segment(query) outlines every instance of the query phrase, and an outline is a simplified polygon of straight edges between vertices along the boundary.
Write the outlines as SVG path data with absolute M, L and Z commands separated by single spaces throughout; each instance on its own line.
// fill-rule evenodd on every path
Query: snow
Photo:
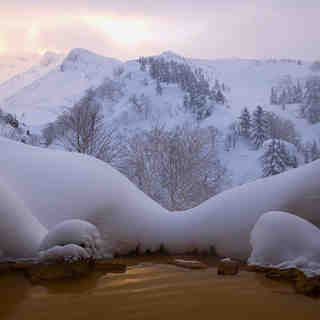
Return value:
M 30 127 L 31 132 L 37 133 L 49 122 L 53 121 L 61 111 L 63 107 L 70 107 L 82 97 L 87 89 L 99 86 L 106 77 L 112 78 L 122 84 L 124 95 L 116 101 L 104 101 L 105 118 L 107 119 L 107 126 L 114 125 L 126 137 L 155 126 L 165 124 L 168 130 L 187 121 L 195 122 L 194 118 L 183 109 L 182 105 L 184 93 L 177 85 L 162 85 L 164 93 L 160 96 L 156 94 L 156 81 L 152 80 L 147 72 L 141 72 L 139 64 L 135 61 L 130 61 L 123 63 L 115 59 L 99 56 L 86 49 L 72 49 L 63 62 L 61 56 L 55 59 L 53 54 L 48 53 L 32 68 L 12 79 L 0 86 L 0 107 L 9 112 L 14 113 Z M 317 140 L 320 133 L 320 124 L 312 125 L 298 116 L 298 105 L 288 105 L 285 110 L 278 106 L 269 105 L 271 87 L 277 85 L 285 78 L 299 79 L 303 80 L 311 73 L 309 62 L 296 63 L 283 60 L 262 60 L 228 59 L 206 60 L 185 58 L 171 51 L 166 51 L 157 57 L 188 64 L 194 69 L 201 67 L 213 86 L 216 79 L 224 83 L 230 90 L 225 91 L 229 108 L 222 105 L 217 105 L 211 117 L 199 124 L 204 127 L 213 126 L 220 130 L 222 135 L 221 140 L 228 132 L 229 125 L 237 120 L 242 109 L 246 107 L 251 111 L 255 109 L 257 105 L 261 105 L 265 111 L 272 111 L 282 118 L 292 120 L 303 142 Z M 253 150 L 252 146 L 244 141 L 240 141 L 235 149 L 227 152 L 222 149 L 220 153 L 222 159 L 232 174 L 233 186 L 256 180 L 262 176 L 260 156 L 262 150 Z M 129 102 L 130 97 L 135 94 L 138 98 L 143 94 L 150 103 L 148 117 L 137 113 Z M 114 76 L 113 71 L 119 67 L 124 69 L 123 75 Z
M 316 274 L 320 274 L 320 230 L 309 222 L 292 214 L 284 212 L 268 212 L 261 216 L 251 232 L 251 238 L 252 252 L 248 262 L 251 264 L 281 268 L 298 268 L 310 275 Z
M 320 217 L 318 213 L 320 202 L 319 192 L 320 188 L 320 180 L 315 178 L 320 174 L 320 161 L 316 161 L 312 163 L 283 173 L 278 175 L 259 180 L 230 189 L 208 200 L 197 207 L 185 212 L 191 216 L 192 231 L 188 237 L 193 240 L 193 244 L 199 248 L 208 248 L 213 245 L 219 255 L 244 260 L 248 258 L 251 252 L 250 239 L 250 234 L 252 229 L 260 216 L 266 212 L 274 210 L 288 211 L 305 219 L 319 226 L 320 224 Z
M 4 257 L 33 257 L 37 252 L 41 241 L 47 232 L 47 231 L 32 214 L 26 207 L 21 199 L 13 190 L 9 188 L 6 182 L 1 177 L 0 182 L 0 199 L 1 207 L 0 212 L 1 216 L 0 231 L 0 249 Z
M 62 62 L 64 57 L 65 56 L 50 52 L 46 52 L 36 63 L 25 70 L 17 74 L 0 84 L 0 98 L 2 102 L 17 93 L 25 87 L 27 87 L 36 81 L 40 79 L 53 70 Z M 10 112 L 11 107 L 6 111 Z
M 67 244 L 69 245 L 61 246 L 55 246 L 49 249 L 44 251 L 40 251 L 38 255 L 38 261 L 47 263 L 50 262 L 55 262 L 63 260 L 64 261 L 68 262 L 72 262 L 80 260 L 87 259 L 91 257 L 86 250 L 81 247 L 77 245 L 71 244 Z
M 106 164 L 94 158 L 79 154 L 36 148 L 0 138 L 0 146 L 7 151 L 0 154 L 0 176 L 5 178 L 7 183 L 15 190 L 24 201 L 25 207 L 29 208 L 34 216 L 50 231 L 58 224 L 66 220 L 75 219 L 85 220 L 96 226 L 101 234 L 102 240 L 103 253 L 108 254 L 117 252 L 126 253 L 135 249 L 139 244 L 141 250 L 158 250 L 162 242 L 167 242 L 175 249 L 181 249 L 185 246 L 184 234 L 175 230 L 184 227 L 185 221 L 181 215 L 170 216 L 171 214 L 145 195 L 123 176 L 118 172 Z
M 246 260 L 251 254 L 250 234 L 258 219 L 266 212 L 274 210 L 289 211 L 320 226 L 320 218 L 318 214 L 320 183 L 319 179 L 315 179 L 320 173 L 320 160 L 270 178 L 262 179 L 224 192 L 210 199 L 199 206 L 188 211 L 173 213 L 166 210 L 145 195 L 122 175 L 108 165 L 94 158 L 79 154 L 32 147 L 5 139 L 0 139 L 0 148 L 7 151 L 0 154 L 0 176 L 3 181 L 0 191 L 2 202 L 0 233 L 0 249 L 16 257 L 34 254 L 39 248 L 48 250 L 52 246 L 71 244 L 80 245 L 85 238 L 88 244 L 84 247 L 87 253 L 92 254 L 88 248 L 102 248 L 95 251 L 107 255 L 118 253 L 127 253 L 139 247 L 142 252 L 146 250 L 158 250 L 162 244 L 170 252 L 186 252 L 196 248 L 200 250 L 208 250 L 213 246 L 221 256 Z
M 11 79 L 0 88 L 0 105 L 5 111 L 13 113 L 20 117 L 24 116 L 24 122 L 37 126 L 43 125 L 54 120 L 61 111 L 63 107 L 67 107 L 71 106 L 82 97 L 87 89 L 97 87 L 106 77 L 110 77 L 115 67 L 122 63 L 115 59 L 102 57 L 83 49 L 73 49 L 59 67 L 51 68 L 41 66 L 40 71 L 41 77 L 36 76 L 34 81 L 30 81 L 30 71 L 26 74 L 21 75 L 22 78 L 15 79 Z M 17 91 L 8 97 L 7 92 L 8 89 Z
M 8 80 L 12 77 L 16 75 L 25 71 L 30 68 L 34 65 L 39 63 L 42 58 L 43 57 L 39 54 L 30 53 L 26 53 L 18 56 L 14 55 L 2 54 L 0 56 L 0 84 Z
M 158 249 L 161 243 L 173 251 L 182 251 L 194 248 L 207 249 L 214 246 L 220 255 L 234 258 L 245 259 L 250 255 L 250 232 L 261 215 L 270 210 L 290 211 L 320 226 L 320 219 L 316 214 L 320 184 L 313 178 L 320 174 L 319 162 L 270 178 L 254 181 L 262 176 L 260 158 L 264 149 L 254 150 L 247 140 L 240 138 L 235 149 L 227 151 L 220 146 L 220 158 L 232 173 L 232 184 L 241 186 L 225 192 L 186 212 L 170 213 L 142 193 L 124 177 L 106 164 L 83 155 L 37 149 L 0 139 L 1 150 L 6 150 L 0 154 L 0 176 L 3 180 L 0 197 L 7 192 L 4 218 L 6 222 L 0 229 L 4 230 L 19 216 L 23 216 L 17 241 L 3 241 L 0 247 L 5 253 L 10 252 L 14 256 L 34 254 L 49 230 L 50 238 L 55 227 L 61 223 L 76 219 L 89 222 L 97 227 L 102 239 L 102 252 L 106 254 L 132 251 L 138 246 L 142 249 Z M 124 63 L 111 58 L 102 57 L 83 49 L 73 49 L 65 59 L 49 53 L 25 72 L 0 85 L 0 107 L 9 112 L 16 114 L 32 127 L 32 132 L 38 131 L 49 122 L 55 120 L 62 107 L 72 106 L 89 88 L 99 86 L 106 77 L 113 78 L 123 85 L 124 95 L 114 102 L 104 101 L 104 110 L 108 125 L 116 126 L 125 138 L 142 130 L 148 130 L 156 124 L 165 124 L 168 129 L 189 121 L 196 121 L 181 108 L 184 92 L 175 85 L 163 85 L 163 95 L 156 95 L 156 82 L 145 72 L 141 71 L 137 62 L 131 61 Z M 231 89 L 226 93 L 229 107 L 217 105 L 211 117 L 199 124 L 203 127 L 214 126 L 221 131 L 220 143 L 228 132 L 230 124 L 237 120 L 243 107 L 253 110 L 259 104 L 265 109 L 293 122 L 303 141 L 319 140 L 320 124 L 311 125 L 304 119 L 298 118 L 298 105 L 289 105 L 284 111 L 278 106 L 269 106 L 270 88 L 286 75 L 301 79 L 308 77 L 310 64 L 305 62 L 301 65 L 284 61 L 277 62 L 233 59 L 219 60 L 200 60 L 184 58 L 168 50 L 161 55 L 164 59 L 187 63 L 194 68 L 201 67 L 212 84 L 217 79 Z M 128 100 L 134 94 L 139 98 L 142 94 L 150 101 L 150 111 L 148 117 L 137 113 Z M 113 72 L 116 67 L 124 67 L 123 75 L 114 78 Z M 31 250 L 19 249 L 21 239 L 27 239 L 24 244 Z M 56 238 L 51 245 L 59 245 Z M 31 221 L 26 228 L 24 220 Z M 17 213 L 8 215 L 12 211 Z
M 40 246 L 39 250 L 43 251 L 52 248 L 56 246 L 62 246 L 68 244 L 73 244 L 77 245 L 81 247 L 86 251 L 88 256 L 98 258 L 103 255 L 101 245 L 101 238 L 100 234 L 98 230 L 95 226 L 88 222 L 74 219 L 75 220 L 67 220 L 57 224 L 57 225 L 52 228 L 43 240 Z

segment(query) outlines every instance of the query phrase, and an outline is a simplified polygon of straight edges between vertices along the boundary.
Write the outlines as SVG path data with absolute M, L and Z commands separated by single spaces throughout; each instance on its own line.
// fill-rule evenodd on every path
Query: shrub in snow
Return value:
M 251 238 L 250 242 L 252 246 L 252 252 L 248 263 L 265 266 L 277 266 L 281 268 L 290 267 L 296 267 L 307 272 L 316 272 L 320 273 L 320 230 L 315 226 L 309 222 L 301 218 L 291 214 L 283 212 L 268 212 L 261 216 L 251 232 Z
M 51 251 L 47 253 L 41 255 L 50 257 L 50 255 L 57 253 L 57 255 L 64 252 L 69 252 L 64 250 L 61 246 L 65 246 L 70 244 L 77 245 L 77 248 L 82 248 L 82 250 L 78 249 L 76 256 L 82 256 L 84 250 L 87 256 L 98 258 L 102 255 L 101 248 L 101 237 L 99 232 L 97 228 L 92 224 L 86 221 L 74 219 L 75 220 L 67 220 L 62 222 L 58 224 L 52 229 L 48 233 L 41 243 L 40 247 L 40 251 L 49 250 L 54 247 L 59 246 L 57 250 Z M 80 252 L 78 255 L 78 251 Z

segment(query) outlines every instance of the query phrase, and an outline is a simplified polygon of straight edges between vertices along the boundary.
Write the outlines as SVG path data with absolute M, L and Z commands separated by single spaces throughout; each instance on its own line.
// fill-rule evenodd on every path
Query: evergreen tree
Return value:
M 159 80 L 157 80 L 156 89 L 157 96 L 158 95 L 160 95 L 161 96 L 163 92 L 163 89 Z
M 250 137 L 253 143 L 256 147 L 256 148 L 260 148 L 264 141 L 268 139 L 269 137 L 269 126 L 267 117 L 265 112 L 261 106 L 257 106 L 257 107 L 253 113 L 252 116 L 251 129 L 251 133 Z
M 277 93 L 275 88 L 273 86 L 271 89 L 270 104 L 272 105 L 276 105 L 278 104 Z
M 220 104 L 224 104 L 225 102 L 225 98 L 220 89 L 216 92 L 216 102 Z
M 244 108 L 241 113 L 240 118 L 240 135 L 245 137 L 249 137 L 250 136 L 251 122 L 251 117 L 250 113 L 247 108 Z
M 306 85 L 306 89 L 304 97 L 302 106 L 301 107 L 301 115 L 306 118 L 311 123 L 316 123 L 320 121 L 320 77 L 312 77 L 307 81 Z
M 320 152 L 317 145 L 316 141 L 313 141 L 310 151 L 310 160 L 313 161 L 314 161 L 320 158 Z
M 276 139 L 272 139 L 268 145 L 261 159 L 263 167 L 263 177 L 267 177 L 281 173 L 285 171 L 289 168 L 297 168 L 297 160 L 295 156 L 291 156 L 287 150 L 284 143 Z

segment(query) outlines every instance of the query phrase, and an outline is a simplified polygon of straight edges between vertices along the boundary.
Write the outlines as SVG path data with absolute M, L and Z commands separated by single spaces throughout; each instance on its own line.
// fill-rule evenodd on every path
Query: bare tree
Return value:
M 179 126 L 170 131 L 160 126 L 155 127 L 150 131 L 146 131 L 139 134 L 129 140 L 128 148 L 129 152 L 125 174 L 142 190 L 165 207 L 171 210 L 181 210 L 193 207 L 206 200 L 219 192 L 227 181 L 226 176 L 226 170 L 222 165 L 217 156 L 216 140 L 217 134 L 217 130 L 213 128 L 209 128 L 203 129 L 198 127 L 194 127 L 187 125 Z
M 117 142 L 117 136 L 115 128 L 110 127 L 106 129 L 102 106 L 95 98 L 95 92 L 92 90 L 88 90 L 85 96 L 71 108 L 65 108 L 64 112 L 59 116 L 54 124 L 47 128 L 47 132 L 49 139 L 54 138 L 57 143 L 63 146 L 66 150 L 90 155 L 110 163 L 119 155 L 119 145 Z

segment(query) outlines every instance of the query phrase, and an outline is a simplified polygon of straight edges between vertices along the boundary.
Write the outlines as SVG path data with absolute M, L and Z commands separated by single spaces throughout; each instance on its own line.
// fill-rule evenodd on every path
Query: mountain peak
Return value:
M 168 50 L 163 52 L 158 56 L 169 60 L 181 61 L 182 59 L 184 62 L 185 58 L 184 57 L 172 51 Z
M 80 48 L 74 48 L 76 49 L 72 49 L 64 60 L 61 66 L 61 71 L 71 70 L 76 71 L 74 70 L 84 69 L 88 67 L 89 65 L 96 66 L 102 65 L 107 62 L 113 61 L 114 62 L 120 62 L 115 59 L 102 56 L 88 50 Z
M 42 57 L 40 61 L 40 65 L 44 66 L 48 66 L 53 64 L 57 64 L 61 58 L 64 56 L 61 54 L 59 54 L 55 52 L 50 51 L 46 51 L 42 56 Z

